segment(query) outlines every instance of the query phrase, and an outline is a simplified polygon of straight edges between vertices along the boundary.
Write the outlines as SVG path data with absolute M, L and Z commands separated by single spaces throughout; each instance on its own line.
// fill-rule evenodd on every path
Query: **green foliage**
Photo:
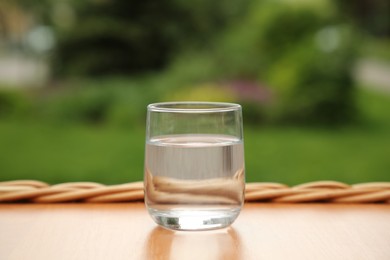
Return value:
M 143 1 L 129 1 L 125 0 L 111 1 L 84 1 L 72 4 L 75 15 L 75 22 L 70 28 L 66 29 L 57 28 L 58 44 L 54 61 L 57 75 L 91 75 L 95 76 L 110 75 L 126 75 L 162 69 L 170 62 L 171 58 L 183 49 L 209 45 L 216 34 L 237 18 L 238 14 L 243 12 L 249 0 L 225 2 L 220 2 L 201 0 L 193 1 L 171 0 L 153 1 L 149 0 Z
M 41 117 L 46 118 L 54 122 L 64 123 L 91 124 L 121 126 L 127 127 L 137 125 L 144 122 L 145 109 L 147 105 L 154 97 L 153 91 L 143 91 L 138 82 L 122 79 L 112 79 L 96 80 L 69 81 L 65 83 L 63 89 L 46 97 L 37 104 Z
M 90 2 L 84 1 L 77 11 L 77 23 L 71 29 L 60 34 L 55 61 L 58 74 L 67 75 L 90 75 L 94 76 L 126 74 L 161 68 L 166 63 L 169 48 L 170 48 L 168 40 L 161 28 L 169 27 L 171 15 L 174 11 L 166 1 L 155 2 L 151 1 L 98 1 Z
M 351 74 L 356 55 L 356 33 L 354 28 L 343 21 L 332 2 L 326 0 L 314 1 L 298 1 L 279 0 L 275 1 L 253 1 L 245 17 L 230 27 L 217 38 L 212 49 L 188 52 L 176 58 L 163 78 L 170 80 L 171 85 L 170 90 L 174 92 L 173 97 L 179 97 L 184 100 L 193 99 L 203 99 L 208 91 L 204 89 L 204 95 L 199 94 L 202 90 L 202 86 L 211 82 L 225 82 L 240 80 L 247 80 L 270 90 L 272 99 L 265 101 L 241 99 L 238 94 L 227 99 L 223 88 L 213 92 L 212 97 L 217 100 L 233 101 L 245 104 L 244 110 L 249 121 L 255 123 L 279 123 L 335 125 L 352 121 L 356 113 L 354 98 L 355 89 Z M 222 85 L 219 83 L 211 83 L 215 85 Z M 172 97 L 171 93 L 165 96 Z
M 356 54 L 357 34 L 354 27 L 345 22 L 332 0 L 309 1 L 305 0 L 253 0 L 222 2 L 199 0 L 190 2 L 181 0 L 147 1 L 70 1 L 75 12 L 75 24 L 68 28 L 57 28 L 58 37 L 58 47 L 55 54 L 58 69 L 65 75 L 90 75 L 101 79 L 108 74 L 132 74 L 160 69 L 168 65 L 163 73 L 151 75 L 149 80 L 130 88 L 126 96 L 131 102 L 111 92 L 88 90 L 84 93 L 75 92 L 58 99 L 58 106 L 53 103 L 53 109 L 48 110 L 59 117 L 77 121 L 126 123 L 126 118 L 137 118 L 135 111 L 146 104 L 143 100 L 202 99 L 212 98 L 216 100 L 244 103 L 247 118 L 250 122 L 336 125 L 352 121 L 356 112 L 354 97 L 355 88 L 350 73 Z M 228 94 L 224 88 L 203 88 L 204 84 L 219 85 L 239 80 L 252 82 L 262 89 L 266 88 L 271 92 L 269 100 L 247 99 L 240 97 L 239 93 Z M 111 84 L 96 84 L 102 87 L 112 88 Z
M 246 124 L 254 126 L 259 126 L 269 124 L 269 121 L 267 113 L 266 115 L 267 108 L 267 104 L 258 103 L 247 101 L 236 101 L 242 106 L 243 112 L 243 117 Z
M 381 39 L 377 39 L 370 37 L 366 37 L 362 45 L 362 48 L 360 49 L 361 53 L 360 55 L 367 58 L 373 58 L 373 59 L 389 63 L 390 61 L 390 38 Z
M 93 89 L 76 89 L 71 92 L 57 97 L 53 97 L 45 104 L 44 104 L 42 109 L 44 114 L 55 121 L 72 122 L 103 123 L 107 117 L 107 111 L 114 102 L 113 97 L 111 93 Z
M 188 88 L 184 88 L 180 90 L 173 94 L 170 94 L 165 97 L 166 100 L 175 101 L 191 101 L 195 100 L 198 101 L 221 102 L 231 102 L 235 101 L 234 94 L 225 89 L 226 90 L 222 89 L 218 84 L 212 84 L 201 84 L 189 89 Z
M 28 99 L 25 95 L 24 93 L 14 90 L 12 90 L 0 89 L 0 118 L 3 117 L 9 117 L 22 116 L 26 114 L 27 113 L 30 106 L 30 103 Z
M 273 88 L 274 92 L 277 96 L 274 106 L 276 107 L 273 116 L 278 120 L 302 123 L 308 123 L 337 124 L 352 120 L 355 113 L 354 92 L 354 86 L 350 70 L 354 59 L 353 47 L 350 42 L 350 35 L 344 36 L 350 33 L 349 28 L 337 27 L 324 28 L 320 33 L 332 32 L 338 35 L 339 46 L 330 53 L 325 52 L 317 47 L 314 43 L 308 42 L 299 46 L 288 52 L 282 57 L 271 64 L 265 76 L 268 84 Z
M 335 3 L 344 15 L 346 17 L 352 21 L 363 31 L 370 34 L 382 37 L 386 36 L 389 37 L 390 35 L 390 18 L 389 14 L 390 6 L 390 2 L 387 0 L 372 0 L 368 1 L 364 0 L 348 0 L 342 1 L 334 0 L 333 2 Z
M 275 1 L 255 1 L 247 16 L 239 23 L 226 32 L 217 43 L 215 50 L 213 64 L 218 69 L 216 73 L 220 78 L 254 80 L 267 85 L 273 94 L 272 105 L 262 105 L 266 110 L 263 114 L 268 122 L 320 124 L 339 124 L 352 120 L 355 112 L 354 95 L 354 86 L 351 74 L 351 69 L 356 57 L 356 33 L 353 27 L 343 22 L 331 1 L 298 1 L 279 0 Z

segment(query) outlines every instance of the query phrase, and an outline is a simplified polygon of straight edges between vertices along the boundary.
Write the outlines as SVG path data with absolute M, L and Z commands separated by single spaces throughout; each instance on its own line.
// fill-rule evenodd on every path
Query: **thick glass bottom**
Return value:
M 199 230 L 208 230 L 224 228 L 229 226 L 233 223 L 240 213 L 241 207 L 236 208 L 228 209 L 214 209 L 210 210 L 204 209 L 196 210 L 198 209 L 181 209 L 161 210 L 150 208 L 148 208 L 149 213 L 155 222 L 165 228 L 176 230 L 190 230 L 194 231 Z

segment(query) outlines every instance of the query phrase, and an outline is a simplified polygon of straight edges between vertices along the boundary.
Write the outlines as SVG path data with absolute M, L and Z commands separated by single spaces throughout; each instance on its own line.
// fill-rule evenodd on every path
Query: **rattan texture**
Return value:
M 13 181 L 0 182 L 0 203 L 64 203 L 71 202 L 94 203 L 111 203 L 143 201 L 144 197 L 144 187 L 143 182 L 136 182 L 114 185 L 104 185 L 99 183 L 89 182 L 74 182 L 51 185 L 44 182 L 32 180 L 17 180 Z M 333 203 L 390 203 L 390 182 L 378 182 L 362 183 L 351 185 L 345 183 L 333 181 L 316 181 L 293 186 L 289 186 L 278 183 L 259 182 L 246 184 L 245 195 L 245 201 L 250 202 L 293 203 L 308 203 L 312 202 Z

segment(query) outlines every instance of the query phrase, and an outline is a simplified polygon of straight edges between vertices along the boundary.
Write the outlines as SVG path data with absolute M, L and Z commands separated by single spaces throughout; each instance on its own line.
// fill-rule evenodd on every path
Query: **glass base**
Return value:
M 235 220 L 238 216 L 240 212 L 241 208 L 237 208 L 225 210 L 209 210 L 201 209 L 203 210 L 187 209 L 160 210 L 148 208 L 149 213 L 154 221 L 158 224 L 165 228 L 173 230 L 189 230 L 193 231 L 200 230 L 208 230 L 224 228 L 230 226 Z

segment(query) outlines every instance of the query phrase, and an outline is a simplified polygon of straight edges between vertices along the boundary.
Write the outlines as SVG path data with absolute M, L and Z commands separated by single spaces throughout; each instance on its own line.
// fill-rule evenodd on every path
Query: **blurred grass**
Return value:
M 359 89 L 357 100 L 361 109 L 362 125 L 356 126 L 349 126 L 334 130 L 329 129 L 275 128 L 258 130 L 247 128 L 245 132 L 246 142 L 246 165 L 248 170 L 247 181 L 276 181 L 291 184 L 326 179 L 336 180 L 351 183 L 371 181 L 390 181 L 389 171 L 390 167 L 390 113 L 390 97 Z
M 390 181 L 390 156 L 390 97 L 381 95 L 363 90 L 359 90 L 357 98 L 362 114 L 363 122 L 359 125 L 345 127 L 337 129 L 281 127 L 256 127 L 245 126 L 245 148 L 247 181 L 270 181 L 296 184 L 308 181 L 331 179 L 352 183 L 370 181 Z M 19 120 L 10 118 L 0 120 L 0 180 L 27 179 L 36 179 L 53 183 L 72 181 L 93 181 L 111 184 L 142 180 L 143 176 L 144 136 L 144 126 L 127 128 L 109 126 L 61 125 L 49 123 L 45 121 Z
M 11 121 L 0 123 L 0 163 L 2 180 L 15 179 L 37 179 L 53 183 L 71 181 L 94 181 L 108 183 L 114 183 L 134 181 L 142 179 L 144 132 L 139 129 L 128 131 L 110 128 L 98 128 L 82 126 L 69 126 L 47 125 L 30 122 L 20 122 Z

